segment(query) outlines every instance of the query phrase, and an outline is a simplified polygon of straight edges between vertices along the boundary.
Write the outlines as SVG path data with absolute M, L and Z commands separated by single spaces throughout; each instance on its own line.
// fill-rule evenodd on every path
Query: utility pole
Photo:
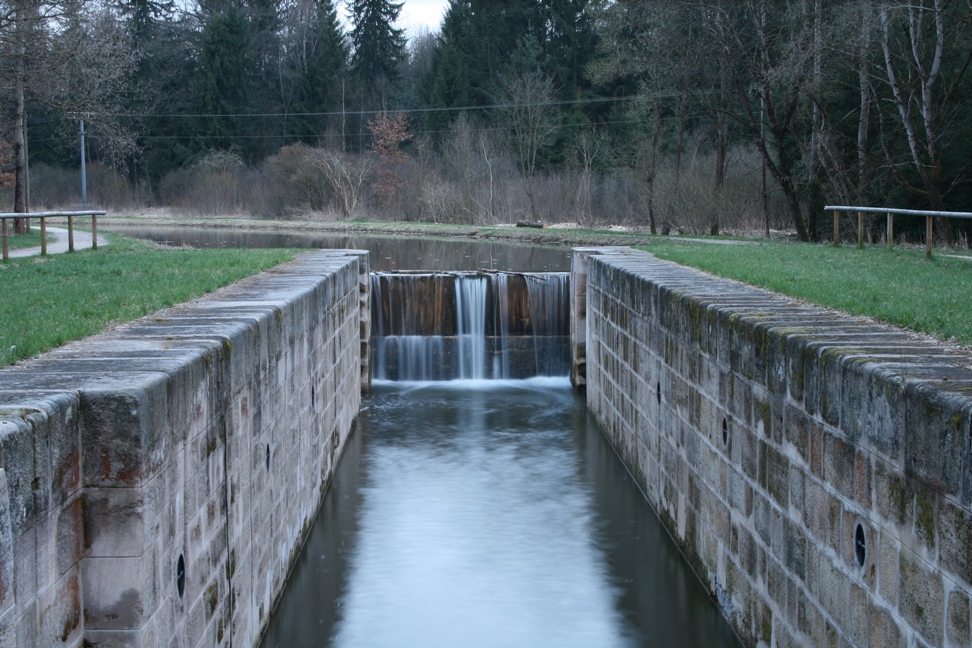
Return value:
M 83 116 L 80 116 L 80 152 L 81 174 L 82 210 L 87 210 L 86 172 L 85 137 L 84 124 L 84 120 Z

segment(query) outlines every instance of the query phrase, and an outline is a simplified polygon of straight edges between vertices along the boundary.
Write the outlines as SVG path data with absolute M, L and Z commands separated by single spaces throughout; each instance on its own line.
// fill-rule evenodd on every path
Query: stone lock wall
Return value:
M 359 410 L 361 388 L 367 388 L 369 317 L 367 253 L 355 251 L 319 251 L 229 287 L 212 295 L 67 346 L 0 374 L 0 646 L 254 646 L 279 594 Z
M 586 276 L 586 362 L 574 360 L 586 372 L 588 406 L 744 642 L 750 646 L 969 646 L 972 581 L 972 357 L 917 336 L 793 302 L 785 298 L 632 251 L 582 251 Z

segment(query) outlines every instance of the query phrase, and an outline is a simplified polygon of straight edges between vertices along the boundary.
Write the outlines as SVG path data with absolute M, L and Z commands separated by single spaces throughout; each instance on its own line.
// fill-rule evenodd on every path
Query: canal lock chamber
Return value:
M 375 272 L 370 279 L 372 387 L 312 530 L 265 635 L 263 647 L 292 646 L 735 646 L 736 638 L 588 412 L 584 400 L 570 385 L 570 273 L 469 272 Z

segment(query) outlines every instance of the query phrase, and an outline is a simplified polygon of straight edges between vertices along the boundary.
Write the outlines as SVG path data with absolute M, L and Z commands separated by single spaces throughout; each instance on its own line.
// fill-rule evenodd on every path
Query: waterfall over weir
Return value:
M 569 273 L 534 274 L 485 272 L 452 272 L 448 273 L 372 273 L 371 283 L 374 378 L 381 380 L 420 381 L 464 379 L 513 379 L 537 376 L 566 376 L 569 371 Z

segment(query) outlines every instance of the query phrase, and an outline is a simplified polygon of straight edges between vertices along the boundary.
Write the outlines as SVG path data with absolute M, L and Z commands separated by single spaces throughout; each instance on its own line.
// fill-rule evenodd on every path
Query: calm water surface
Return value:
M 199 248 L 231 247 L 236 248 L 307 248 L 368 249 L 371 271 L 420 270 L 478 270 L 482 269 L 525 272 L 561 272 L 570 270 L 570 251 L 565 248 L 552 248 L 491 242 L 415 238 L 339 236 L 292 232 L 256 231 L 202 228 L 170 228 L 114 227 L 106 225 L 103 229 L 134 237 L 152 240 L 178 246 L 186 245 Z
M 272 617 L 263 645 L 267 647 L 352 646 L 492 647 L 737 646 L 736 639 L 677 550 L 566 379 L 533 379 L 525 381 L 460 381 L 445 383 L 385 383 L 376 385 L 363 410 L 281 602 Z

